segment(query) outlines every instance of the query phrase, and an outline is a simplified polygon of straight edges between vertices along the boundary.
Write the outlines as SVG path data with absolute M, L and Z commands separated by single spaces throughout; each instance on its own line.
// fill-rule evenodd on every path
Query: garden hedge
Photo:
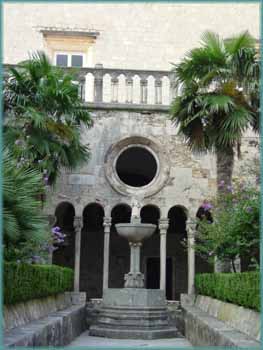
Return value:
M 205 273 L 196 275 L 195 280 L 195 285 L 197 294 L 205 295 L 224 301 L 232 303 L 260 311 L 260 272 L 245 272 L 243 273 Z
M 4 304 L 13 304 L 30 300 L 32 299 L 45 297 L 72 290 L 73 288 L 73 272 L 70 268 L 65 268 L 54 265 L 40 265 L 26 264 L 4 263 Z

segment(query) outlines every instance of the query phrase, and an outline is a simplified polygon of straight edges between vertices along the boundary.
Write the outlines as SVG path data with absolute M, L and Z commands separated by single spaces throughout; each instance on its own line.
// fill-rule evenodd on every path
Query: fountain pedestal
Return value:
M 138 219 L 133 218 L 131 223 L 116 224 L 116 228 L 119 235 L 128 239 L 130 247 L 130 272 L 125 275 L 125 288 L 119 289 L 105 289 L 103 292 L 103 305 L 99 313 L 96 324 L 90 326 L 90 335 L 112 338 L 127 339 L 155 339 L 181 336 L 175 326 L 169 326 L 169 320 L 165 294 L 164 290 L 156 289 L 144 289 L 144 275 L 140 271 L 140 250 L 143 239 L 151 236 L 156 228 L 156 225 L 140 223 Z
M 140 243 L 135 243 L 129 242 L 130 248 L 130 272 L 126 274 L 125 273 L 124 280 L 125 280 L 124 287 L 127 288 L 143 288 L 144 286 L 144 276 L 145 275 L 140 272 L 140 248 L 142 244 Z

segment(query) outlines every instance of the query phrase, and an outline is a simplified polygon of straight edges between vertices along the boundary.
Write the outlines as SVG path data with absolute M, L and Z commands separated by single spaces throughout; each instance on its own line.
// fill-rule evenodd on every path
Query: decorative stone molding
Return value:
M 161 218 L 159 221 L 160 236 L 162 234 L 166 234 L 169 226 L 169 219 L 165 218 Z
M 170 162 L 168 157 L 160 145 L 150 139 L 140 135 L 135 135 L 119 141 L 111 146 L 106 154 L 105 159 L 105 174 L 108 181 L 114 190 L 123 195 L 128 196 L 137 196 L 148 197 L 153 195 L 161 190 L 169 180 L 170 170 Z M 130 147 L 141 147 L 147 149 L 154 157 L 156 161 L 157 165 L 157 172 L 154 178 L 150 183 L 145 186 L 139 187 L 134 187 L 127 185 L 121 181 L 117 173 L 116 168 L 116 163 L 119 156 L 123 151 Z
M 124 278 L 125 282 L 124 287 L 127 288 L 143 288 L 144 286 L 144 274 L 143 274 L 140 272 L 130 272 L 126 274 L 125 274 Z
M 78 216 L 75 216 L 74 219 L 74 229 L 77 231 L 81 230 L 82 226 L 82 217 Z
M 103 224 L 105 233 L 110 233 L 108 231 L 108 229 L 110 229 L 112 222 L 112 218 L 110 217 L 104 217 L 104 219 Z M 106 231 L 107 229 L 107 232 Z

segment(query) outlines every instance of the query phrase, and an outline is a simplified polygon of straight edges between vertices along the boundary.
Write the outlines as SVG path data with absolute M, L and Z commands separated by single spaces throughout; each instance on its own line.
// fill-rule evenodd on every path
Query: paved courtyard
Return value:
M 163 348 L 167 349 L 168 348 L 173 349 L 192 348 L 192 346 L 188 340 L 184 338 L 175 338 L 151 340 L 129 339 L 112 339 L 99 337 L 89 336 L 89 331 L 86 331 L 74 340 L 69 346 L 74 347 L 84 346 L 88 349 L 104 349 L 111 348 L 120 349 L 124 347 L 132 349 L 133 348 L 161 349 Z

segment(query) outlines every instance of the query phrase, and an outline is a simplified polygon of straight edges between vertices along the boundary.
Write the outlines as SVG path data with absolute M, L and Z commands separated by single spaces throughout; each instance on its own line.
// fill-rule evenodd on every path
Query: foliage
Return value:
M 225 190 L 219 193 L 213 204 L 214 209 L 212 211 L 213 223 L 206 220 L 201 220 L 198 226 L 196 244 L 196 252 L 213 261 L 215 256 L 220 260 L 231 260 L 234 272 L 235 270 L 234 262 L 237 257 L 248 256 L 251 263 L 256 262 L 259 264 L 259 255 L 260 233 L 259 227 L 260 197 L 259 188 L 248 184 L 246 185 L 236 182 L 233 188 L 228 186 Z M 226 187 L 222 182 L 220 187 Z
M 74 76 L 52 66 L 44 53 L 38 52 L 32 56 L 30 60 L 20 63 L 17 68 L 11 67 L 4 85 L 4 141 L 6 149 L 4 155 L 4 256 L 7 261 L 39 262 L 44 261 L 52 250 L 63 241 L 64 235 L 59 231 L 50 233 L 41 212 L 41 208 L 45 193 L 44 185 L 53 184 L 62 168 L 75 168 L 88 158 L 89 154 L 88 147 L 81 142 L 80 135 L 81 128 L 92 125 L 89 113 L 83 106 L 78 94 L 78 87 L 74 82 Z
M 220 273 L 212 274 L 208 273 L 200 274 L 196 275 L 195 280 L 195 285 L 197 293 L 215 298 L 224 301 L 250 308 L 260 311 L 260 272 L 245 272 L 243 273 Z
M 23 167 L 17 167 L 16 161 L 6 148 L 3 153 L 3 221 L 4 225 L 3 230 L 4 256 L 5 260 L 15 260 L 28 259 L 33 255 L 43 253 L 42 247 L 49 237 L 48 230 L 41 209 L 41 202 L 39 199 L 44 190 L 42 175 L 35 169 L 30 169 Z
M 233 156 L 233 149 L 236 147 L 239 154 L 242 135 L 247 128 L 252 127 L 254 131 L 259 131 L 259 88 L 260 66 L 255 45 L 255 40 L 247 31 L 229 39 L 222 39 L 217 34 L 210 32 L 205 32 L 202 37 L 201 47 L 191 50 L 181 62 L 175 66 L 175 86 L 180 90 L 178 95 L 174 100 L 171 107 L 171 118 L 179 128 L 179 133 L 183 135 L 190 148 L 199 151 L 208 151 L 224 152 L 226 159 L 227 153 L 232 160 L 227 165 L 229 174 L 224 179 L 231 183 Z
M 73 271 L 67 268 L 63 268 L 58 266 L 21 264 L 11 263 L 4 263 L 4 304 L 13 304 L 37 298 L 45 297 L 72 290 L 73 284 Z
M 62 167 L 72 169 L 80 165 L 83 161 L 87 160 L 89 155 L 88 146 L 82 143 L 80 139 L 80 132 L 81 126 L 91 126 L 92 124 L 89 113 L 83 107 L 82 102 L 78 94 L 78 87 L 74 82 L 74 76 L 61 70 L 57 67 L 53 67 L 44 53 L 38 52 L 32 56 L 30 60 L 20 63 L 17 68 L 9 68 L 9 76 L 4 85 L 4 111 L 5 115 L 4 128 L 4 142 L 13 152 L 19 164 L 38 169 L 42 172 L 44 180 L 50 184 L 54 183 Z

